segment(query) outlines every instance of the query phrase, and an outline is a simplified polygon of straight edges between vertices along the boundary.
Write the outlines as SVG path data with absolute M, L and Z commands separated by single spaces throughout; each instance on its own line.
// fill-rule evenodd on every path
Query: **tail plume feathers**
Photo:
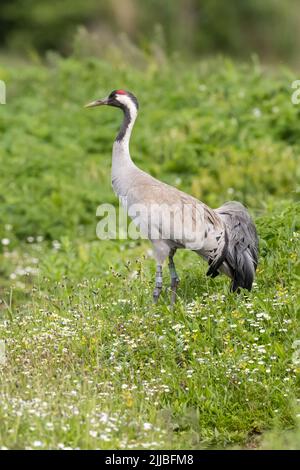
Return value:
M 240 287 L 244 288 L 250 291 L 251 290 L 255 275 L 255 269 L 254 265 L 253 260 L 247 249 L 236 255 L 235 263 L 235 267 L 233 271 L 232 291 L 235 292 Z
M 226 227 L 228 241 L 225 259 L 226 264 L 231 272 L 232 282 L 231 290 L 235 292 L 241 287 L 250 291 L 254 280 L 258 259 L 258 239 L 255 226 L 246 208 L 238 202 L 232 201 L 225 204 L 216 210 L 224 222 Z

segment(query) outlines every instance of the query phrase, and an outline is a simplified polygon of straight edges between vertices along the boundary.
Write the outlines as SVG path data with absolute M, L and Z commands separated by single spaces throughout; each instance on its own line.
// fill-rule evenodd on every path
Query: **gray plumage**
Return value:
M 154 254 L 157 264 L 153 297 L 156 303 L 162 289 L 162 268 L 164 261 L 168 256 L 171 281 L 171 305 L 176 301 L 176 291 L 179 281 L 173 258 L 178 248 L 184 248 L 192 250 L 205 259 L 210 264 L 206 275 L 214 277 L 223 272 L 232 279 L 232 291 L 242 288 L 251 289 L 258 260 L 258 241 L 255 226 L 246 208 L 238 202 L 228 202 L 219 208 L 214 210 L 195 198 L 173 187 L 154 178 L 137 167 L 131 159 L 129 148 L 129 142 L 131 134 L 138 111 L 138 102 L 134 95 L 123 90 L 113 91 L 106 99 L 93 101 L 88 106 L 108 105 L 121 108 L 124 114 L 123 122 L 113 146 L 112 161 L 112 185 L 115 192 L 125 206 L 128 213 L 142 233 L 152 242 Z M 136 210 L 139 206 L 139 216 Z

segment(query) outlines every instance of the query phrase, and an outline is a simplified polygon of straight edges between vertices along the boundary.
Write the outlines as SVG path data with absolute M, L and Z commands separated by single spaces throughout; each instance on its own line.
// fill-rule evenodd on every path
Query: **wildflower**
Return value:
M 52 245 L 55 250 L 59 250 L 61 246 L 61 243 L 59 241 L 55 240 L 52 242 Z
M 143 424 L 143 429 L 146 430 L 151 430 L 152 428 L 152 424 L 147 422 Z
M 43 443 L 41 441 L 37 440 L 33 442 L 33 446 L 36 447 L 42 447 L 43 445 Z
M 181 324 L 179 323 L 175 325 L 172 327 L 173 330 L 178 331 L 183 328 L 185 327 Z
M 262 113 L 260 109 L 259 108 L 255 108 L 254 107 L 253 112 L 254 117 L 259 118 L 261 117 Z

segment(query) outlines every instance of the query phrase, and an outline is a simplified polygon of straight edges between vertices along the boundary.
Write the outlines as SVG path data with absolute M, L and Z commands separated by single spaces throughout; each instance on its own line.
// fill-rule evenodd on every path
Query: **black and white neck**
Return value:
M 138 103 L 136 98 L 131 93 L 118 91 L 114 93 L 112 105 L 121 108 L 124 114 L 123 121 L 117 136 L 113 145 L 112 160 L 112 183 L 114 190 L 118 196 L 124 196 L 127 192 L 131 182 L 130 173 L 136 167 L 131 159 L 129 148 L 129 144 L 132 131 L 138 112 Z
M 121 108 L 124 114 L 123 122 L 116 138 L 114 142 L 126 148 L 129 148 L 129 143 L 132 131 L 138 112 L 138 102 L 135 96 L 128 92 L 124 92 L 123 90 L 119 90 L 115 92 L 114 98 L 114 102 L 113 106 Z

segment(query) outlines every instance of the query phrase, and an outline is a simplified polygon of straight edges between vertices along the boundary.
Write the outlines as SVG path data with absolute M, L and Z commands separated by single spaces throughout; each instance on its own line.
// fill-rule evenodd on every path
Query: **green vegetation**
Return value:
M 109 62 L 80 56 L 80 49 L 69 60 L 49 55 L 48 64 L 0 66 L 0 78 L 8 83 L 7 105 L 0 107 L 0 129 L 1 135 L 0 224 L 0 339 L 6 341 L 6 364 L 0 365 L 0 445 L 9 448 L 191 448 L 251 446 L 271 447 L 279 440 L 279 446 L 299 447 L 296 427 L 299 420 L 299 357 L 296 340 L 300 339 L 297 316 L 299 321 L 299 193 L 300 108 L 291 104 L 291 83 L 295 77 L 287 70 L 263 71 L 259 64 L 237 65 L 226 59 L 187 64 L 178 61 L 156 60 L 142 55 L 141 67 L 133 67 L 113 53 Z M 169 295 L 166 291 L 157 306 L 151 304 L 154 268 L 146 241 L 101 241 L 96 239 L 96 207 L 103 202 L 118 204 L 110 186 L 110 157 L 112 144 L 121 116 L 117 109 L 84 110 L 82 104 L 120 87 L 131 90 L 139 97 L 141 112 L 134 131 L 131 150 L 135 163 L 152 174 L 196 196 L 214 207 L 229 199 L 236 199 L 248 205 L 256 221 L 260 238 L 260 264 L 254 290 L 248 295 L 233 295 L 228 291 L 229 280 L 222 276 L 213 280 L 205 278 L 206 265 L 195 255 L 184 251 L 175 256 L 181 280 L 178 304 L 172 313 L 168 307 Z

